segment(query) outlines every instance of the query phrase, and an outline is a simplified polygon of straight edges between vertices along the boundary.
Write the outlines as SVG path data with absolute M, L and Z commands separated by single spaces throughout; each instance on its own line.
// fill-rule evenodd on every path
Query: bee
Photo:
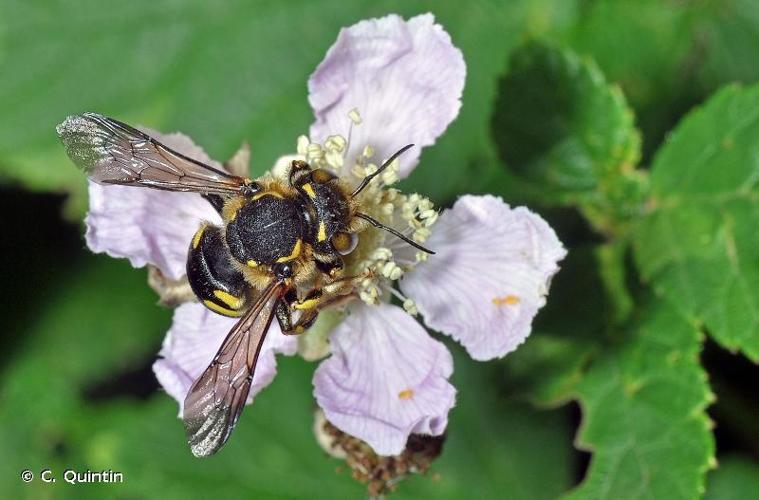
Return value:
M 363 212 L 358 194 L 412 144 L 403 147 L 353 189 L 331 171 L 312 167 L 304 161 L 293 160 L 285 179 L 266 176 L 256 179 L 233 175 L 184 155 L 125 123 L 93 113 L 68 117 L 57 129 L 69 157 L 95 183 L 144 187 L 162 190 L 200 193 L 221 216 L 222 224 L 218 226 L 203 222 L 189 244 L 186 273 L 190 286 L 200 302 L 215 313 L 240 318 L 225 338 L 209 366 L 192 385 L 183 403 L 183 421 L 192 454 L 199 457 L 213 455 L 227 442 L 239 419 L 249 392 L 261 346 L 275 317 L 284 335 L 300 334 L 313 324 L 321 309 L 347 301 L 359 276 L 345 276 L 343 258 L 356 248 L 359 233 L 370 225 L 390 232 L 423 252 L 434 253 Z

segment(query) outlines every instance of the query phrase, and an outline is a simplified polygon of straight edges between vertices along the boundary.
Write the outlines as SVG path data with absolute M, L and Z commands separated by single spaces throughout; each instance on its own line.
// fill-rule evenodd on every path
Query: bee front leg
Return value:
M 300 160 L 293 160 L 291 163 L 290 171 L 288 176 L 288 180 L 291 187 L 297 187 L 307 181 L 307 175 L 311 172 L 311 168 L 308 163 Z
M 351 276 L 338 278 L 326 284 L 322 287 L 312 289 L 302 300 L 298 300 L 296 293 L 292 290 L 279 302 L 275 310 L 275 314 L 278 320 L 283 333 L 287 335 L 300 334 L 313 325 L 317 318 L 319 311 L 328 307 L 340 305 L 358 297 L 354 290 L 356 282 L 362 280 L 365 276 Z M 293 311 L 300 311 L 300 315 L 297 321 L 293 324 L 292 315 Z
M 275 314 L 283 334 L 288 335 L 297 335 L 302 333 L 314 323 L 318 315 L 318 308 L 314 307 L 297 307 L 301 303 L 308 303 L 305 301 L 298 301 L 297 296 L 294 292 L 290 292 L 277 305 L 275 309 Z M 295 310 L 301 310 L 301 314 L 297 321 L 293 322 L 292 313 Z

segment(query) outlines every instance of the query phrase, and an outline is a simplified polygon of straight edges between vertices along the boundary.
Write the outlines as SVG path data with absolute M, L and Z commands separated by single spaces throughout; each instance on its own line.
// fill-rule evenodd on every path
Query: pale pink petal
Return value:
M 391 305 L 367 306 L 362 304 L 352 308 L 349 316 L 331 333 L 332 355 L 319 366 L 314 375 L 315 396 L 327 419 L 341 430 L 365 441 L 380 455 L 394 455 L 402 452 L 410 433 L 440 435 L 446 429 L 448 413 L 455 403 L 455 389 L 448 381 L 453 368 L 451 355 L 443 344 L 431 338 L 419 324 L 401 308 Z
M 238 320 L 214 313 L 198 303 L 187 303 L 178 307 L 175 311 L 172 325 L 165 338 L 159 354 L 160 358 L 153 364 L 153 369 L 159 381 L 168 394 L 179 402 L 179 411 L 181 417 L 183 401 L 191 385 L 210 363 L 227 334 Z M 276 373 L 275 352 L 291 355 L 297 351 L 297 337 L 283 335 L 276 321 L 273 321 L 259 356 L 247 404 L 251 403 L 254 396 L 272 381 Z
M 406 275 L 400 285 L 403 292 L 413 299 L 429 327 L 448 334 L 460 342 L 474 359 L 485 360 L 504 356 L 523 342 L 530 333 L 532 321 L 540 308 L 545 304 L 551 278 L 558 270 L 558 262 L 566 255 L 566 251 L 549 225 L 539 216 L 522 207 L 512 209 L 499 198 L 492 196 L 468 196 L 460 198 L 451 209 L 441 215 L 425 245 L 437 252 Z
M 140 187 L 116 186 L 104 186 L 89 181 L 90 206 L 85 222 L 87 227 L 86 240 L 88 247 L 95 253 L 104 252 L 113 257 L 128 258 L 134 267 L 141 267 L 149 263 L 159 267 L 163 274 L 173 279 L 177 279 L 184 275 L 188 249 L 193 235 L 203 220 L 219 224 L 221 219 L 210 204 L 195 193 L 180 193 L 156 190 Z M 187 137 L 177 133 L 162 135 L 154 131 L 143 129 L 148 133 L 167 145 L 186 155 L 219 168 L 219 164 L 213 161 Z
M 349 161 L 367 145 L 374 146 L 376 161 L 382 161 L 406 144 L 413 143 L 417 146 L 406 153 L 400 163 L 402 177 L 408 175 L 416 164 L 422 147 L 433 144 L 458 114 L 466 70 L 462 54 L 441 26 L 435 23 L 433 14 L 425 14 L 406 21 L 397 15 L 363 21 L 341 30 L 337 40 L 309 80 L 309 100 L 317 118 L 310 131 L 312 141 L 322 142 L 330 135 L 338 134 L 348 137 L 351 123 L 348 112 L 356 107 L 364 121 L 350 130 L 350 150 L 347 156 Z

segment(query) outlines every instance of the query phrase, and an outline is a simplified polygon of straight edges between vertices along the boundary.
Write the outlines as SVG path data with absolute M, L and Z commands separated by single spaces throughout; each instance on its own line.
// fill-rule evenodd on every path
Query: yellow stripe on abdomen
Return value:
M 241 315 L 242 311 L 237 311 L 226 308 L 217 304 L 210 300 L 207 299 L 203 301 L 204 305 L 213 311 L 223 315 L 233 317 L 237 317 Z

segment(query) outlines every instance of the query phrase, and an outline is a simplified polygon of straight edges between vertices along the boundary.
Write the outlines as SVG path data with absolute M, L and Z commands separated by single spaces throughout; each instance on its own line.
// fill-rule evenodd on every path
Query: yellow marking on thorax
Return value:
M 307 183 L 302 186 L 303 189 L 310 198 L 315 199 L 316 195 L 310 183 Z
M 412 398 L 414 394 L 413 390 L 409 388 L 408 387 L 407 389 L 400 391 L 398 395 L 398 398 L 402 400 L 408 400 Z
M 254 260 L 248 260 L 246 263 L 248 267 L 254 268 L 258 266 L 258 262 L 257 262 Z
M 206 224 L 204 224 L 200 226 L 200 227 L 196 232 L 193 238 L 192 243 L 192 247 L 193 249 L 197 249 L 200 243 L 200 241 L 203 235 L 206 228 Z
M 244 298 L 240 297 L 237 297 L 222 290 L 213 290 L 213 294 L 220 300 L 229 306 L 231 309 L 236 310 L 240 309 L 244 303 Z
M 287 262 L 295 259 L 300 255 L 301 251 L 302 242 L 300 237 L 296 242 L 290 255 L 283 257 L 281 257 L 276 260 L 277 263 Z
M 206 299 L 203 301 L 206 306 L 213 311 L 226 316 L 236 317 L 241 315 L 241 311 L 236 311 L 226 308 Z
M 326 230 L 326 226 L 324 222 L 320 220 L 318 231 L 317 239 L 319 242 L 323 242 L 327 239 Z
M 275 191 L 271 190 L 267 190 L 259 193 L 255 194 L 252 198 L 253 201 L 257 200 L 265 196 L 273 196 L 277 198 L 283 199 L 284 197 L 279 193 Z
M 497 306 L 508 305 L 515 305 L 520 302 L 520 298 L 515 295 L 509 295 L 502 297 L 496 297 L 492 299 L 492 303 Z

